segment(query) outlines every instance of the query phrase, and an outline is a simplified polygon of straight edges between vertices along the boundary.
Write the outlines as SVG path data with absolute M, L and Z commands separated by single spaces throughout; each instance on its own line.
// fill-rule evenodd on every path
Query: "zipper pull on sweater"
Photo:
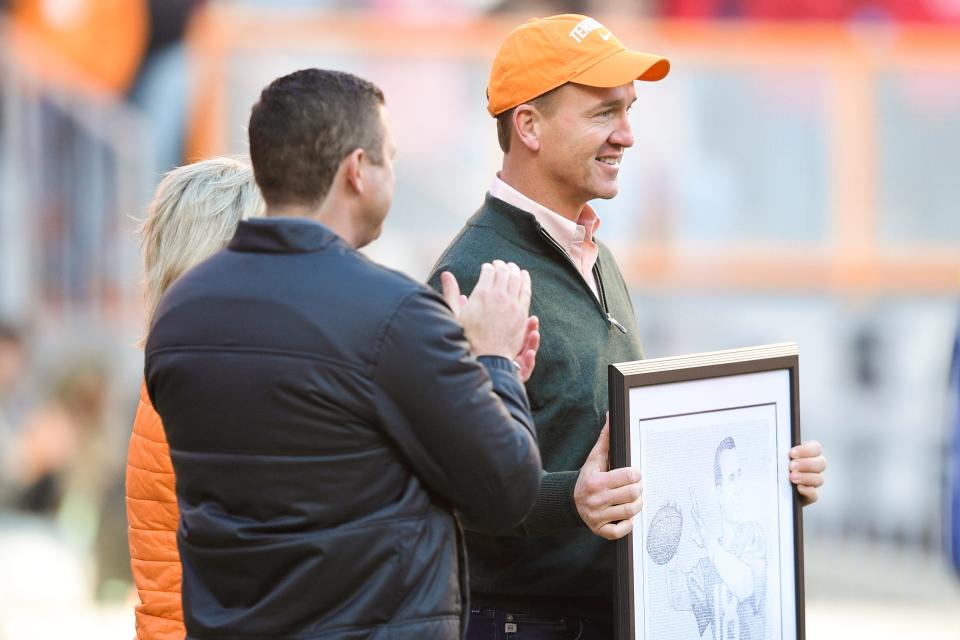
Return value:
M 617 327 L 623 334 L 627 334 L 626 328 L 619 322 L 608 312 L 607 313 L 606 318 L 610 324 Z

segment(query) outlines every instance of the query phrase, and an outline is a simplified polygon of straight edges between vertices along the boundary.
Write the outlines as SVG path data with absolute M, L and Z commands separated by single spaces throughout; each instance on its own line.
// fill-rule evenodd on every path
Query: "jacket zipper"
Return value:
M 623 334 L 627 334 L 626 328 L 618 321 L 613 317 L 609 310 L 606 298 L 601 275 L 599 268 L 599 257 L 592 270 L 596 281 L 599 297 L 594 295 L 580 272 L 569 255 L 562 247 L 543 227 L 538 225 L 538 229 L 549 244 L 561 254 L 569 265 L 576 270 L 588 292 L 600 309 L 608 323 L 620 330 Z

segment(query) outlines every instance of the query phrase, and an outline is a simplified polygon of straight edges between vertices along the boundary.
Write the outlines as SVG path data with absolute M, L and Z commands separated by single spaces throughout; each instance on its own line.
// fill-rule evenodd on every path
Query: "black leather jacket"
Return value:
M 168 436 L 181 515 L 178 540 L 183 566 L 183 605 L 188 638 L 456 638 L 462 636 L 466 597 L 464 559 L 455 509 L 476 525 L 496 530 L 517 525 L 534 502 L 542 471 L 526 394 L 510 363 L 502 358 L 471 358 L 461 327 L 437 294 L 406 277 L 372 263 L 322 225 L 305 219 L 267 219 L 243 222 L 229 246 L 182 277 L 163 298 L 146 346 L 146 385 Z

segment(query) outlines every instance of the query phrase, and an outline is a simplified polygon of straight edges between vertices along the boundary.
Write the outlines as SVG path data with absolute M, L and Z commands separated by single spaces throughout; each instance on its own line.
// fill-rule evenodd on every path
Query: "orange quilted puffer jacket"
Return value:
M 176 539 L 179 515 L 175 492 L 174 470 L 161 420 L 151 403 L 146 388 L 142 386 L 128 452 L 126 475 L 126 503 L 128 523 L 128 536 L 133 577 L 141 602 L 135 607 L 137 640 L 182 640 L 185 636 L 181 597 L 182 569 Z

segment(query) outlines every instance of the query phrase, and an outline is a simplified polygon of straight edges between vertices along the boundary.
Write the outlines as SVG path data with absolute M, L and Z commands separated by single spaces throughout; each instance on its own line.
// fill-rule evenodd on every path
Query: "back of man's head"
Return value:
M 355 149 L 362 148 L 375 164 L 382 163 L 383 130 L 378 109 L 385 101 L 381 90 L 372 83 L 348 73 L 330 70 L 306 69 L 276 79 L 262 91 L 260 99 L 253 107 L 248 128 L 250 154 L 255 177 L 268 207 L 289 206 L 318 206 L 327 195 L 342 160 Z

